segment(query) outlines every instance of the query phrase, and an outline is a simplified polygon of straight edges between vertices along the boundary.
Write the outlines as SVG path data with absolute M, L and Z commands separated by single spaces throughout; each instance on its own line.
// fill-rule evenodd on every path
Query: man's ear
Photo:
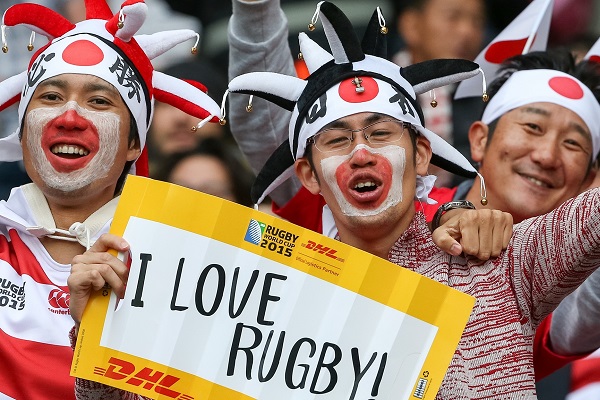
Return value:
M 590 170 L 586 177 L 586 178 L 582 184 L 581 192 L 592 188 L 599 187 L 600 185 L 600 171 L 599 171 L 597 166 L 594 165 Z
M 471 126 L 469 130 L 468 136 L 470 144 L 471 153 L 471 157 L 474 162 L 482 163 L 487 143 L 489 129 L 488 125 L 480 121 L 475 121 Z
M 297 176 L 300 181 L 305 188 L 315 195 L 320 193 L 320 185 L 310 164 L 306 157 L 303 157 L 296 160 L 294 164 L 294 169 Z
M 127 152 L 127 158 L 126 156 L 127 161 L 133 161 L 137 159 L 140 156 L 141 152 L 140 145 L 139 141 L 135 141 L 135 143 L 132 143 L 129 147 L 128 151 Z
M 416 140 L 416 148 L 415 161 L 416 173 L 419 175 L 424 176 L 428 175 L 428 169 L 432 155 L 430 143 L 427 139 L 419 135 Z

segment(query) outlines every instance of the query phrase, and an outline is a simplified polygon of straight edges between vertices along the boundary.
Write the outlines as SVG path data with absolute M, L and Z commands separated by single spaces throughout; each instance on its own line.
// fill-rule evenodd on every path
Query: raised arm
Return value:
M 279 0 L 232 0 L 233 12 L 228 29 L 229 51 L 229 79 L 245 73 L 259 71 L 269 71 L 292 75 L 296 75 L 288 40 L 287 18 L 281 9 Z M 241 150 L 248 160 L 255 173 L 259 171 L 269 157 L 282 142 L 287 139 L 290 112 L 260 98 L 253 98 L 253 112 L 246 112 L 249 95 L 234 94 L 229 96 L 229 104 L 228 119 L 231 131 Z M 269 195 L 278 206 L 283 206 L 297 193 L 301 186 L 294 176 Z
M 503 261 L 507 276 L 513 283 L 514 289 L 518 296 L 521 308 L 526 316 L 530 317 L 535 328 L 557 306 L 559 302 L 577 288 L 600 264 L 600 189 L 592 189 L 566 202 L 548 214 L 526 220 L 515 226 L 513 238 Z

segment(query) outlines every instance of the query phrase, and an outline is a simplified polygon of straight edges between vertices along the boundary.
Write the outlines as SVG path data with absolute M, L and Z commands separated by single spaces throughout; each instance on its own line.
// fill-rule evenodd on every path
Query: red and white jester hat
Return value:
M 294 160 L 304 155 L 307 140 L 326 125 L 340 118 L 360 112 L 373 112 L 385 114 L 410 123 L 418 132 L 429 140 L 432 148 L 432 163 L 457 174 L 473 177 L 477 172 L 463 155 L 437 135 L 424 127 L 423 113 L 416 99 L 416 95 L 447 84 L 456 82 L 477 75 L 480 71 L 477 64 L 467 60 L 433 60 L 402 68 L 386 59 L 385 22 L 378 7 L 374 12 L 361 43 L 355 33 L 351 23 L 341 10 L 331 3 L 322 0 L 317 6 L 312 25 L 320 18 L 332 52 L 328 52 L 304 34 L 300 33 L 300 49 L 310 74 L 306 80 L 269 72 L 253 72 L 236 77 L 229 84 L 228 91 L 259 96 L 293 112 L 289 126 L 289 139 L 282 144 L 270 158 L 258 175 L 252 189 L 253 202 L 259 203 L 276 187 L 292 175 Z
M 9 50 L 6 40 L 7 27 L 25 25 L 36 33 L 46 36 L 49 42 L 33 54 L 27 70 L 0 83 L 0 111 L 20 100 L 18 112 L 21 125 L 28 104 L 38 84 L 46 79 L 66 73 L 95 75 L 113 85 L 118 91 L 130 111 L 137 126 L 142 149 L 145 145 L 147 132 L 153 115 L 154 99 L 170 104 L 193 116 L 200 118 L 205 122 L 219 122 L 220 108 L 206 93 L 206 88 L 198 82 L 184 81 L 154 70 L 150 61 L 180 43 L 199 36 L 193 31 L 186 29 L 134 36 L 145 21 L 148 9 L 143 0 L 126 0 L 117 14 L 113 14 L 105 0 L 85 0 L 86 20 L 73 24 L 56 12 L 41 5 L 26 3 L 13 5 L 4 14 L 1 28 L 3 51 Z M 0 141 L 0 161 L 15 161 L 23 158 L 19 138 L 20 125 L 16 132 Z M 146 151 L 136 163 L 136 174 L 148 175 Z

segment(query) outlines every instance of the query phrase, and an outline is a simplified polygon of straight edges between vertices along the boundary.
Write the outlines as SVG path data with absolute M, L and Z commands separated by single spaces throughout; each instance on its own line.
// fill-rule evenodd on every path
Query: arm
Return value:
M 507 251 L 503 254 L 502 263 L 506 276 L 510 280 L 516 294 L 523 317 L 535 329 L 545 317 L 557 307 L 561 300 L 573 291 L 599 266 L 600 257 L 600 189 L 592 189 L 564 203 L 550 213 L 523 221 L 514 227 L 515 232 Z
M 244 73 L 259 71 L 271 71 L 295 76 L 293 60 L 288 42 L 287 20 L 279 4 L 279 0 L 232 0 L 233 13 L 229 23 L 228 33 L 229 47 L 229 80 Z M 250 114 L 245 110 L 250 96 L 235 94 L 229 96 L 229 119 L 231 131 L 241 150 L 248 160 L 255 173 L 258 173 L 266 161 L 275 150 L 288 136 L 288 125 L 291 114 L 286 110 L 257 97 L 253 101 L 253 110 Z M 286 181 L 270 195 L 273 201 L 280 206 L 284 206 L 298 191 L 301 185 L 295 177 Z
M 107 283 L 121 299 L 124 295 L 129 270 L 123 262 L 108 252 L 112 249 L 122 252 L 128 251 L 129 245 L 121 238 L 108 234 L 104 234 L 96 242 L 91 249 L 73 258 L 71 273 L 67 281 L 70 292 L 70 311 L 75 323 L 74 328 L 70 331 L 71 348 L 75 348 L 77 333 L 83 313 L 92 292 L 99 290 Z M 79 378 L 75 379 L 75 394 L 77 400 L 140 400 L 147 399 L 142 396 L 99 383 Z
M 578 289 L 564 299 L 553 313 L 549 334 L 550 342 L 553 348 L 557 353 L 565 355 L 586 355 L 600 348 L 600 270 L 596 270 Z
M 562 301 L 553 313 L 545 319 L 536 331 L 534 346 L 534 366 L 537 381 L 573 361 L 585 357 L 600 347 L 600 270 L 596 270 L 584 283 Z

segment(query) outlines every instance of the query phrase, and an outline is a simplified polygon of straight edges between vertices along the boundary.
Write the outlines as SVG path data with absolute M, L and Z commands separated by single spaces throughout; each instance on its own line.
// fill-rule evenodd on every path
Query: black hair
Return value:
M 243 161 L 243 157 L 239 151 L 239 148 L 223 138 L 217 137 L 208 137 L 201 140 L 199 144 L 193 149 L 184 152 L 176 153 L 168 157 L 157 172 L 156 179 L 166 181 L 170 181 L 170 176 L 175 167 L 181 162 L 190 157 L 200 155 L 214 157 L 220 161 L 224 165 L 231 182 L 231 188 L 236 202 L 246 206 L 253 206 L 250 188 L 255 177 L 247 164 Z
M 409 10 L 422 10 L 426 4 L 430 0 L 398 0 L 393 2 L 393 11 L 395 16 L 398 16 L 403 13 Z
M 556 48 L 545 51 L 537 51 L 512 57 L 503 62 L 497 74 L 497 78 L 492 81 L 488 87 L 488 95 L 492 98 L 499 90 L 513 73 L 524 70 L 545 69 L 557 70 L 568 74 L 574 77 L 580 81 L 590 89 L 600 103 L 600 63 L 589 61 L 582 61 L 577 63 L 573 54 L 567 48 Z

